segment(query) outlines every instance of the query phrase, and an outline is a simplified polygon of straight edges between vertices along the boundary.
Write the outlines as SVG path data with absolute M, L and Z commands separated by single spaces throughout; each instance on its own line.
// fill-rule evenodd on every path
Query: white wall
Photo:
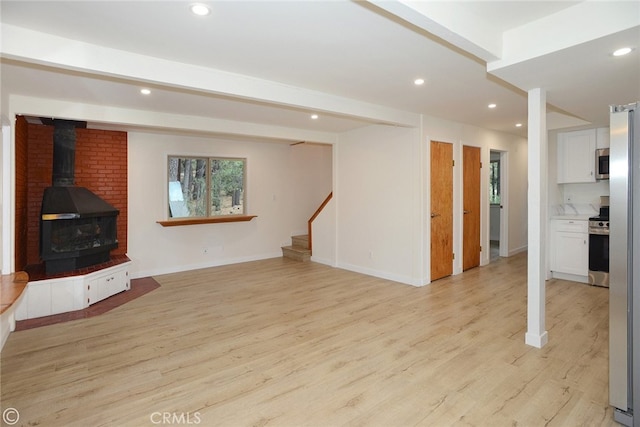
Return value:
M 321 171 L 327 164 L 314 162 L 314 156 L 291 154 L 294 148 L 285 143 L 255 142 L 158 133 L 130 132 L 128 136 L 129 148 L 129 195 L 128 256 L 133 260 L 132 277 L 139 277 L 265 258 L 282 256 L 280 246 L 290 244 L 290 236 L 297 223 L 306 223 L 306 219 L 296 218 L 297 213 L 291 209 L 296 195 L 304 192 L 299 186 L 307 188 L 308 180 L 300 182 L 300 171 L 307 169 L 314 177 L 327 175 L 327 171 Z M 171 154 L 213 156 L 247 157 L 247 214 L 259 216 L 248 222 L 208 224 L 170 227 L 163 227 L 155 222 L 167 218 L 166 189 L 166 171 L 167 157 Z M 330 181 L 314 186 L 324 191 L 325 187 L 330 185 Z M 326 195 L 315 202 L 318 206 Z
M 293 216 L 291 226 L 291 235 L 307 234 L 307 221 L 315 212 L 332 190 L 332 146 L 328 144 L 315 144 L 305 143 L 292 146 L 290 150 L 293 191 L 293 198 L 291 208 Z
M 370 126 L 342 134 L 334 149 L 336 157 L 336 177 L 335 188 L 337 228 L 337 265 L 343 268 L 414 285 L 421 284 L 421 201 L 420 130 L 385 126 Z
M 312 261 L 336 267 L 336 207 L 335 198 L 332 198 L 327 204 L 312 224 Z
M 429 171 L 429 140 L 453 143 L 456 165 L 462 165 L 462 145 L 480 146 L 483 165 L 489 165 L 490 149 L 507 152 L 506 210 L 508 214 L 508 254 L 514 254 L 527 248 L 527 147 L 525 138 L 426 116 L 421 130 L 415 129 L 381 126 L 370 126 L 343 134 L 334 148 L 336 159 L 336 265 L 343 268 L 414 285 L 422 285 L 430 282 L 429 247 L 430 235 L 428 214 L 430 210 Z M 454 252 L 462 254 L 462 168 L 457 166 L 454 170 Z M 481 216 L 481 244 L 488 249 L 482 253 L 481 265 L 489 262 L 489 228 L 488 167 L 482 169 L 481 191 L 488 196 L 483 201 Z M 454 262 L 454 275 L 462 271 L 462 257 L 458 256 Z

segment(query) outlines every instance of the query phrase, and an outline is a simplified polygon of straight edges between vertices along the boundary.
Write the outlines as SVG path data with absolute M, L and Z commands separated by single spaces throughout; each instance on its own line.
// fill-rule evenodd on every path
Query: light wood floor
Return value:
M 156 277 L 162 287 L 102 316 L 12 333 L 1 354 L 2 370 L 2 406 L 20 411 L 20 425 L 61 426 L 153 426 L 163 421 L 204 426 L 437 426 L 460 425 L 491 426 L 615 426 L 608 400 L 608 290 L 555 279 L 547 284 L 547 327 L 550 343 L 541 350 L 524 345 L 526 321 L 526 254 L 522 254 L 417 288 L 311 263 L 274 259 Z

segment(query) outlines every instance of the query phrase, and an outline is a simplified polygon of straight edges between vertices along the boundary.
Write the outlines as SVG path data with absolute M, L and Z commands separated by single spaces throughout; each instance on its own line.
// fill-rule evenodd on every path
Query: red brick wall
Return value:
M 16 172 L 15 181 L 15 265 L 16 272 L 22 270 L 27 266 L 27 252 L 28 230 L 27 222 L 28 202 L 28 189 L 27 129 L 27 121 L 22 117 L 17 117 L 15 128 L 15 137 L 16 141 L 15 148 L 15 168 Z
M 77 129 L 76 158 L 75 177 L 77 185 L 87 188 L 108 202 L 120 211 L 118 218 L 117 234 L 119 243 L 118 248 L 110 252 L 115 255 L 123 255 L 127 253 L 128 195 L 128 173 L 127 132 L 109 131 L 90 129 Z
M 87 188 L 111 204 L 120 211 L 117 221 L 118 248 L 112 251 L 111 255 L 124 255 L 127 251 L 127 132 L 86 129 L 76 129 L 75 185 Z M 39 221 L 42 197 L 45 189 L 52 184 L 53 138 L 53 127 L 49 126 L 29 124 L 27 129 L 28 137 L 28 213 L 27 264 L 40 264 L 39 251 Z

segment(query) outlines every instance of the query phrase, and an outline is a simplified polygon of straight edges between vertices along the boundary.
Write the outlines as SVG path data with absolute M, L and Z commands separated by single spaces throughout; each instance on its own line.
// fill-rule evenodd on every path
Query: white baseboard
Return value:
M 513 249 L 507 252 L 509 257 L 520 253 L 525 252 L 528 250 L 528 245 L 525 245 L 518 248 Z
M 282 251 L 257 255 L 247 257 L 227 258 L 204 263 L 199 263 L 186 265 L 174 266 L 166 268 L 149 269 L 140 271 L 135 271 L 135 259 L 132 259 L 133 263 L 132 270 L 130 273 L 132 279 L 177 273 L 205 268 L 216 267 L 226 265 L 236 264 L 244 262 L 256 261 L 266 259 L 282 257 Z
M 545 332 L 540 335 L 527 332 L 525 335 L 525 342 L 526 344 L 537 348 L 541 348 L 547 344 L 548 340 L 548 334 L 546 330 Z

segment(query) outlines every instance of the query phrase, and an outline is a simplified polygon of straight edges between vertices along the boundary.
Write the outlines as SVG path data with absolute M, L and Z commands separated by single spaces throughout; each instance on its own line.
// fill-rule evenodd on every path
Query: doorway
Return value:
M 431 271 L 430 277 L 432 281 L 451 275 L 453 271 L 453 145 L 448 143 L 431 141 L 430 150 L 431 154 L 430 167 L 431 192 L 430 200 L 431 204 L 430 223 L 431 236 L 430 243 Z
M 492 150 L 490 152 L 489 179 L 489 203 L 490 209 L 489 222 L 490 262 L 496 261 L 500 257 L 504 257 L 508 256 L 507 236 L 506 220 L 507 214 L 506 202 L 508 181 L 506 180 L 507 172 L 507 152 Z

